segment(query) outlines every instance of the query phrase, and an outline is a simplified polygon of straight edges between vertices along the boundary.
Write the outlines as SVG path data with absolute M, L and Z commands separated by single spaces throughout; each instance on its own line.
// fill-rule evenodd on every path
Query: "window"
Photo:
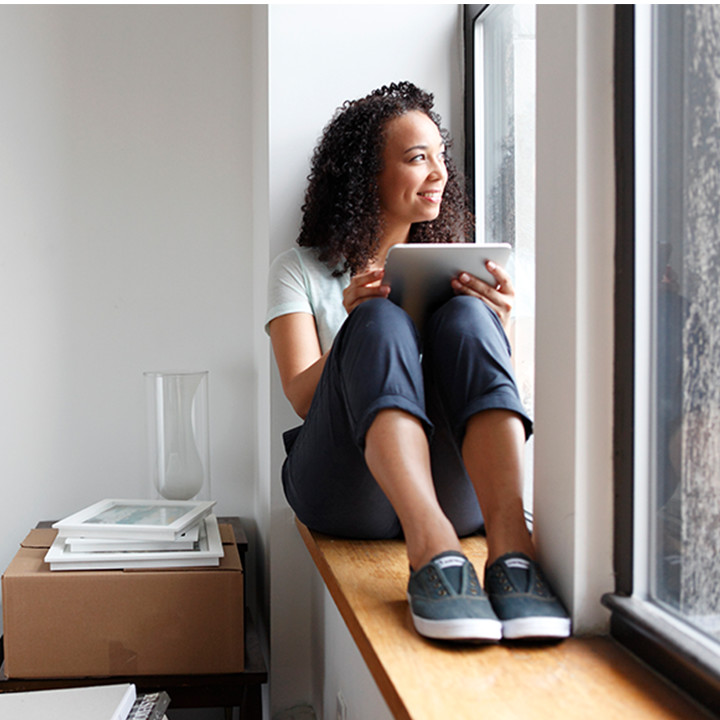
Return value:
M 513 277 L 516 293 L 513 327 L 510 331 L 516 374 L 521 397 L 526 408 L 532 414 L 534 397 L 535 193 L 535 7 L 531 5 L 469 5 L 465 9 L 466 59 L 466 169 L 472 206 L 476 219 L 476 242 L 507 242 L 514 248 L 508 269 Z M 527 475 L 525 507 L 531 507 L 532 479 Z M 528 453 L 532 453 L 532 440 L 528 446 Z M 526 462 L 529 471 L 533 462 Z
M 712 709 L 720 710 L 720 565 L 720 366 L 720 80 L 720 8 L 708 5 L 665 5 L 616 8 L 616 107 L 618 187 L 616 331 L 616 474 L 618 486 L 616 554 L 617 594 L 605 600 L 613 611 L 612 633 Z
M 653 311 L 651 355 L 655 358 L 651 439 L 653 446 L 654 479 L 652 501 L 650 597 L 711 636 L 720 639 L 720 566 L 717 561 L 720 508 L 720 332 L 716 329 L 720 316 L 720 126 L 720 98 L 716 86 L 720 79 L 716 66 L 720 51 L 720 14 L 710 6 L 663 6 L 655 16 L 656 53 L 654 84 L 657 95 L 656 125 L 651 149 L 656 178 L 653 201 L 651 302 Z

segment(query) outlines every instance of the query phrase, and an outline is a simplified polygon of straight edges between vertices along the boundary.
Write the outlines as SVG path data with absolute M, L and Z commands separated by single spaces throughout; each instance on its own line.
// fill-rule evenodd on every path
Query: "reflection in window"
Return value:
M 651 524 L 650 592 L 652 599 L 707 633 L 720 639 L 720 562 L 720 360 L 720 68 L 720 8 L 716 5 L 656 5 L 653 83 L 656 100 L 653 122 L 653 158 L 655 182 L 653 202 L 654 368 L 654 460 Z
M 513 265 L 509 268 L 514 277 L 517 294 L 515 312 L 515 364 L 523 402 L 531 413 L 533 405 L 534 329 L 535 108 L 535 9 L 533 5 L 490 5 L 479 17 L 475 30 L 476 125 L 475 129 L 476 147 L 475 171 L 477 233 L 479 242 L 506 242 L 514 246 Z
M 474 26 L 475 125 L 473 129 L 475 141 L 475 209 L 478 242 L 507 242 L 515 248 L 508 269 L 513 278 L 516 294 L 513 325 L 510 331 L 517 382 L 524 406 L 532 415 L 534 404 L 535 241 L 535 7 L 531 5 L 489 5 L 479 15 Z M 532 507 L 532 438 L 527 447 L 525 502 L 527 508 Z

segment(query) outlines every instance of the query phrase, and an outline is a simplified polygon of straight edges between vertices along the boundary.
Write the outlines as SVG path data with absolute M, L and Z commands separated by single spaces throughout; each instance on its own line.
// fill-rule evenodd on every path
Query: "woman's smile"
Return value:
M 442 192 L 438 191 L 428 191 L 424 192 L 417 193 L 422 197 L 427 200 L 433 203 L 437 203 L 439 204 L 442 198 Z

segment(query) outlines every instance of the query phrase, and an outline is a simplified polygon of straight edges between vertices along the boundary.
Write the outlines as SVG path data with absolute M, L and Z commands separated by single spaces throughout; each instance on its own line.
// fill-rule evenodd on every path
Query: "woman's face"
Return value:
M 435 220 L 439 213 L 443 191 L 447 181 L 447 170 L 445 162 L 445 146 L 437 126 L 424 112 L 412 111 L 388 121 L 385 130 L 386 143 L 383 153 L 383 168 L 377 178 L 381 212 L 386 228 L 391 229 L 407 226 L 407 232 L 411 223 Z

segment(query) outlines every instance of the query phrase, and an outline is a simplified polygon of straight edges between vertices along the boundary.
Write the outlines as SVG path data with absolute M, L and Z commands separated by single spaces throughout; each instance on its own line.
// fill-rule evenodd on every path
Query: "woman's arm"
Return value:
M 313 396 L 323 370 L 328 353 L 323 354 L 321 349 L 314 317 L 310 313 L 297 312 L 277 317 L 270 322 L 268 328 L 285 395 L 298 415 L 304 420 L 309 410 Z M 348 313 L 362 302 L 373 297 L 387 297 L 390 287 L 381 285 L 384 270 L 373 270 L 355 275 L 343 293 L 343 304 Z
M 275 318 L 271 321 L 268 329 L 284 392 L 297 414 L 304 420 L 308 412 L 328 354 L 321 351 L 314 318 L 310 313 L 292 313 Z

